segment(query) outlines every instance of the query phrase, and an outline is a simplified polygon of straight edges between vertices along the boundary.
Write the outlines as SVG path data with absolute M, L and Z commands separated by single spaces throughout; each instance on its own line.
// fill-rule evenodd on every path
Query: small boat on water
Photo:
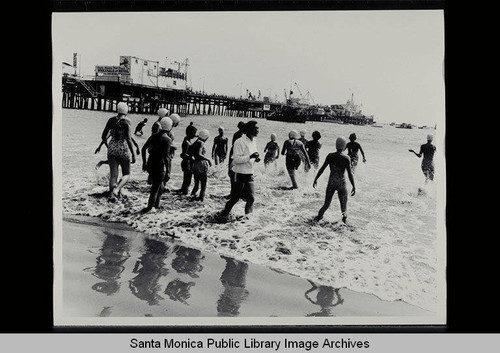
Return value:
M 383 125 L 377 124 L 373 124 L 370 126 L 378 128 L 383 128 Z

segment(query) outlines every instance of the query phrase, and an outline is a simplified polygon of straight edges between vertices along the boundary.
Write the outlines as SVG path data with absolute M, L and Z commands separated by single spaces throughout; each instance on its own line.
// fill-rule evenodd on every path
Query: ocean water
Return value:
M 55 128 L 62 140 L 62 206 L 64 215 L 83 215 L 97 217 L 110 222 L 123 222 L 140 231 L 159 238 L 175 236 L 192 248 L 259 264 L 290 273 L 329 286 L 373 294 L 385 300 L 402 300 L 430 311 L 436 311 L 438 299 L 438 250 L 436 186 L 431 183 L 425 185 L 419 159 L 407 151 L 411 148 L 418 151 L 419 147 L 434 130 L 415 129 L 409 130 L 386 126 L 379 128 L 319 122 L 287 123 L 257 119 L 261 130 L 256 142 L 262 154 L 271 133 L 276 133 L 280 147 L 291 129 L 306 130 L 308 140 L 315 129 L 321 132 L 321 164 L 328 153 L 335 151 L 335 138 L 355 132 L 366 155 L 367 163 L 359 163 L 355 173 L 356 195 L 348 199 L 348 225 L 342 224 L 339 204 L 336 194 L 322 221 L 312 222 L 323 202 L 329 170 L 325 170 L 316 188 L 312 187 L 315 171 L 305 173 L 300 167 L 298 172 L 299 190 L 286 190 L 291 184 L 285 169 L 283 157 L 279 158 L 276 167 L 271 166 L 266 170 L 262 162 L 256 166 L 255 179 L 256 190 L 254 212 L 249 219 L 244 218 L 244 202 L 240 201 L 233 209 L 234 221 L 224 224 L 213 223 L 213 215 L 224 207 L 230 187 L 226 163 L 210 169 L 205 202 L 190 202 L 188 197 L 167 193 L 163 195 L 161 204 L 165 208 L 143 215 L 138 212 L 146 206 L 149 192 L 140 156 L 132 167 L 131 179 L 122 191 L 126 198 L 116 203 L 109 203 L 106 198 L 95 196 L 107 190 L 108 165 L 95 169 L 96 162 L 107 159 L 105 145 L 99 155 L 94 153 L 107 120 L 114 113 L 80 110 L 62 109 L 62 126 Z M 223 125 L 230 140 L 238 122 L 251 119 L 219 116 L 186 116 L 174 130 L 175 142 L 179 152 L 186 126 L 192 121 L 198 129 L 207 128 L 211 134 L 207 144 L 210 151 L 219 126 Z M 146 116 L 149 121 L 144 130 L 146 136 L 134 136 L 140 147 L 145 143 L 156 116 L 129 114 L 133 129 Z M 170 189 L 179 189 L 183 181 L 178 152 L 173 160 Z M 442 157 L 442 148 L 438 144 L 436 158 Z

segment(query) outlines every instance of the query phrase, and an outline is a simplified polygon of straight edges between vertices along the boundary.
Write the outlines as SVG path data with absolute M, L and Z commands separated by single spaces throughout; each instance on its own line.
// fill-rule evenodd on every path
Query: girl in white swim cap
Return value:
M 121 190 L 128 181 L 130 177 L 130 165 L 136 161 L 131 134 L 130 120 L 125 117 L 128 111 L 128 106 L 124 101 L 117 104 L 117 116 L 110 118 L 107 123 L 101 135 L 101 141 L 108 147 L 107 160 L 110 168 L 109 191 L 109 200 L 113 202 L 121 195 Z M 122 178 L 118 181 L 119 167 L 122 171 Z M 108 132 L 112 138 L 107 142 Z

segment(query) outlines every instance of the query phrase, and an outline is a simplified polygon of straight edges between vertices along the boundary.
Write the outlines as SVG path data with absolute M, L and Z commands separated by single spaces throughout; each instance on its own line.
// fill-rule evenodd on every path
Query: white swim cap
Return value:
M 272 133 L 270 137 L 271 137 L 271 140 L 275 140 L 277 136 L 276 135 L 275 133 Z
M 219 126 L 218 129 L 219 130 L 225 131 L 225 128 L 223 126 Z
M 162 118 L 166 116 L 166 114 L 167 116 L 169 111 L 165 108 L 159 108 L 157 112 L 158 116 Z
M 170 115 L 170 119 L 172 120 L 173 124 L 178 124 L 180 121 L 180 116 L 178 114 L 174 113 L 175 114 Z
M 161 130 L 165 130 L 170 131 L 172 128 L 172 124 L 173 126 L 172 120 L 168 117 L 163 117 L 160 121 L 160 128 Z
M 300 133 L 300 135 L 301 137 L 305 137 L 306 133 L 306 131 L 305 130 L 301 130 Z
M 427 141 L 433 141 L 433 135 L 429 134 L 427 136 Z
M 125 102 L 121 102 L 117 104 L 117 112 L 118 114 L 122 114 L 126 115 L 128 112 L 128 106 Z
M 346 140 L 345 138 L 341 136 L 342 137 L 338 137 L 336 141 L 336 149 L 339 149 L 344 150 L 346 145 Z
M 200 139 L 205 140 L 209 138 L 209 131 L 205 129 L 201 129 L 203 130 L 199 131 L 198 135 Z
M 299 135 L 297 131 L 295 130 L 293 130 L 289 132 L 289 137 L 290 139 L 294 139 L 298 138 Z

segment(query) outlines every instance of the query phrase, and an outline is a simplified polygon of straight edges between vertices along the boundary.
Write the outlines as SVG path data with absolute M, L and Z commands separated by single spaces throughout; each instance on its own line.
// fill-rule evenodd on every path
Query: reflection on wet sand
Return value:
M 112 311 L 112 307 L 108 306 L 107 306 L 103 308 L 101 312 L 100 312 L 98 316 L 101 317 L 106 317 L 110 316 Z
M 126 238 L 118 235 L 107 232 L 104 232 L 106 237 L 100 250 L 100 254 L 96 259 L 97 263 L 91 273 L 96 277 L 105 281 L 93 284 L 92 289 L 98 292 L 112 295 L 118 292 L 120 288 L 120 275 L 123 271 L 125 267 L 123 265 L 126 260 L 130 257 L 129 250 L 129 245 Z
M 138 274 L 129 281 L 129 287 L 133 295 L 140 299 L 145 301 L 150 305 L 157 305 L 163 298 L 158 294 L 160 291 L 160 286 L 159 282 L 160 278 L 168 274 L 168 270 L 165 266 L 165 260 L 168 255 L 168 246 L 163 242 L 147 238 L 144 242 L 145 253 L 141 255 L 134 267 L 133 272 Z
M 217 303 L 217 308 L 218 316 L 238 316 L 240 307 L 241 305 L 249 295 L 249 291 L 245 289 L 248 264 L 234 259 L 223 256 L 220 256 L 226 261 L 226 265 L 220 279 L 224 289 Z
M 204 269 L 200 262 L 204 257 L 199 250 L 189 248 L 182 246 L 176 246 L 175 251 L 176 256 L 172 263 L 172 268 L 176 270 L 177 272 L 182 274 L 184 273 L 188 275 L 193 278 L 197 278 L 199 277 L 196 272 L 200 272 Z
M 169 282 L 166 288 L 164 293 L 168 295 L 169 299 L 174 301 L 178 301 L 186 305 L 189 305 L 187 301 L 190 297 L 189 289 L 196 284 L 193 282 L 186 282 L 176 279 L 170 282 Z
M 306 316 L 335 316 L 332 312 L 332 308 L 338 305 L 343 304 L 344 300 L 340 297 L 339 293 L 339 289 L 334 289 L 333 287 L 320 285 L 319 286 L 310 280 L 308 280 L 312 287 L 304 293 L 307 300 L 316 305 L 320 306 L 320 311 L 308 314 Z M 316 297 L 314 300 L 312 297 L 312 292 L 316 292 Z
M 199 250 L 189 248 L 182 246 L 176 246 L 175 251 L 176 256 L 172 262 L 172 268 L 176 270 L 177 273 L 189 275 L 192 278 L 197 278 L 200 276 L 196 273 L 202 271 L 203 267 L 200 262 L 204 257 Z M 189 305 L 187 301 L 190 297 L 189 289 L 196 284 L 193 281 L 185 282 L 179 279 L 176 279 L 168 283 L 164 293 L 173 301 L 178 301 L 186 305 Z

